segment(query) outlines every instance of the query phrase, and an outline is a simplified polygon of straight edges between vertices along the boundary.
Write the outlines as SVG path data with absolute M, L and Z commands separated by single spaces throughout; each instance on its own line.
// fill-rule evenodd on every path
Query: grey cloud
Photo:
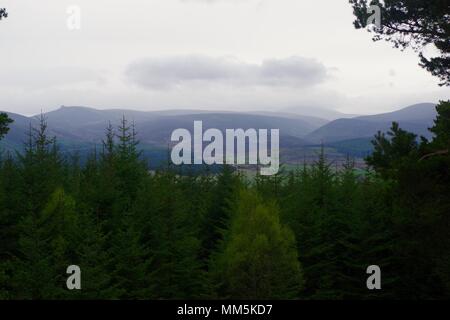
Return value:
M 218 58 L 196 55 L 187 55 L 168 58 L 149 58 L 134 62 L 127 67 L 125 75 L 130 82 L 149 89 L 156 89 L 167 88 L 189 84 L 203 82 L 209 85 L 263 86 L 309 87 L 324 82 L 328 76 L 328 69 L 321 63 L 315 60 L 296 56 L 283 59 L 274 59 L 266 60 L 259 64 L 246 63 L 231 57 L 222 57 Z
M 305 86 L 317 84 L 326 80 L 328 73 L 327 68 L 322 64 L 313 59 L 298 57 L 290 57 L 290 58 L 278 60 L 276 59 L 268 60 L 264 61 L 261 67 L 261 74 L 263 79 L 275 84 L 289 84 L 291 83 L 297 85 Z

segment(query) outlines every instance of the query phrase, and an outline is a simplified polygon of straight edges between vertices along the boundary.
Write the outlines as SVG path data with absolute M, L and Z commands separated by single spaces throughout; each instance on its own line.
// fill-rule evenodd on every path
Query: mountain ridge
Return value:
M 392 121 L 397 121 L 403 129 L 429 138 L 431 134 L 427 129 L 432 126 L 436 113 L 433 103 L 420 103 L 391 112 L 372 115 L 359 116 L 351 118 L 342 118 L 331 121 L 321 118 L 283 112 L 260 111 L 248 112 L 228 112 L 204 110 L 179 110 L 143 111 L 123 109 L 111 109 L 101 110 L 89 107 L 73 106 L 64 106 L 56 110 L 44 113 L 49 129 L 49 135 L 54 135 L 66 150 L 88 149 L 101 144 L 105 134 L 105 130 L 109 123 L 117 126 L 123 116 L 134 122 L 143 148 L 165 150 L 170 142 L 171 133 L 176 129 L 181 128 L 192 130 L 194 121 L 199 120 L 203 121 L 204 130 L 211 128 L 222 130 L 233 128 L 280 129 L 280 146 L 282 152 L 289 153 L 289 158 L 293 159 L 301 154 L 308 148 L 315 148 L 321 143 L 342 153 L 349 152 L 357 156 L 364 155 L 370 152 L 370 141 L 377 131 L 387 131 L 391 125 Z M 13 150 L 22 148 L 31 124 L 35 128 L 38 124 L 38 116 L 23 116 L 15 113 L 7 112 L 15 122 L 11 124 L 9 133 L 0 144 L 5 149 Z
M 435 109 L 435 104 L 431 103 L 419 103 L 391 112 L 365 116 L 360 116 L 347 119 L 338 119 L 330 122 L 312 132 L 305 137 L 309 141 L 316 143 L 331 143 L 348 140 L 373 137 L 379 131 L 387 131 L 391 126 L 392 122 L 398 122 L 402 129 L 430 138 L 432 134 L 427 130 L 432 125 L 437 113 Z

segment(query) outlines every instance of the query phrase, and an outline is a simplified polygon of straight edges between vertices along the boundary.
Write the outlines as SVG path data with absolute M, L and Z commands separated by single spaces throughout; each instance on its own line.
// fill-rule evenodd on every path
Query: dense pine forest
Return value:
M 270 176 L 258 176 L 251 182 L 231 168 L 224 166 L 219 174 L 210 172 L 207 167 L 201 172 L 190 173 L 170 164 L 155 172 L 148 170 L 146 161 L 141 157 L 135 128 L 124 119 L 118 128 L 108 127 L 101 150 L 94 150 L 86 163 L 81 164 L 76 154 L 67 157 L 58 150 L 58 142 L 47 134 L 46 120 L 42 117 L 39 128 L 31 128 L 24 144 L 24 152 L 13 154 L 3 153 L 0 162 L 0 299 L 439 299 L 450 298 L 450 136 L 450 104 L 447 100 L 437 106 L 438 116 L 431 130 L 435 136 L 431 142 L 402 130 L 395 122 L 390 132 L 378 134 L 374 139 L 374 153 L 365 160 L 369 166 L 364 175 L 356 174 L 352 158 L 348 159 L 344 170 L 337 171 L 322 151 L 313 166 L 300 166 L 296 171 Z M 77 264 L 82 270 L 82 290 L 66 290 L 66 267 Z M 382 289 L 370 291 L 366 286 L 369 265 L 379 265 L 382 272 Z M 7 134 L 7 122 L 4 118 L 1 135 Z

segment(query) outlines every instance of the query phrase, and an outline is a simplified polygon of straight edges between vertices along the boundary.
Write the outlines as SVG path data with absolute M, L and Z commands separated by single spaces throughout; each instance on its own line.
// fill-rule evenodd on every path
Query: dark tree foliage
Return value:
M 375 33 L 373 40 L 378 41 L 383 39 L 392 43 L 394 47 L 403 49 L 410 47 L 419 52 L 420 60 L 420 65 L 426 69 L 441 80 L 441 85 L 450 85 L 450 5 L 448 0 L 408 0 L 404 1 L 396 0 L 387 0 L 383 1 L 375 0 L 349 0 L 353 7 L 356 18 L 354 24 L 357 29 L 367 27 L 368 18 L 372 15 L 373 11 L 367 9 L 372 5 L 378 6 L 381 10 L 381 25 L 379 28 L 375 26 L 368 28 L 371 32 Z M 422 50 L 425 46 L 433 44 L 441 54 L 439 56 L 430 58 L 425 57 Z
M 0 8 L 0 20 L 4 19 L 2 18 L 7 18 L 8 16 L 8 14 L 5 8 Z
M 398 272 L 405 274 L 400 277 L 396 289 L 398 296 L 417 299 L 438 298 L 446 296 L 450 293 L 450 273 L 448 267 L 450 263 L 450 243 L 449 239 L 450 225 L 449 215 L 450 209 L 450 158 L 448 153 L 450 120 L 449 116 L 449 101 L 438 104 L 437 109 L 438 114 L 434 126 L 430 129 L 435 135 L 433 141 L 429 142 L 423 138 L 418 144 L 415 136 L 398 128 L 398 124 L 394 124 L 389 134 L 389 139 L 383 136 L 378 135 L 375 141 L 375 153 L 366 160 L 386 179 L 391 181 L 391 191 L 396 197 L 392 208 L 394 215 L 396 245 L 395 252 L 396 260 L 393 264 Z
M 231 207 L 237 191 L 239 187 L 239 180 L 229 166 L 225 166 L 223 170 L 218 177 L 217 183 L 211 191 L 212 193 L 212 204 L 204 214 L 203 222 L 201 226 L 203 247 L 203 254 L 205 258 L 208 258 L 213 250 L 217 248 L 218 243 L 223 239 L 223 233 L 227 226 L 228 226 L 231 213 Z
M 442 101 L 436 108 L 438 115 L 434 122 L 434 126 L 429 130 L 435 134 L 435 138 L 432 144 L 437 148 L 441 148 L 448 153 L 448 150 L 450 146 L 450 100 Z
M 396 168 L 404 162 L 409 162 L 413 158 L 418 158 L 418 148 L 417 137 L 416 135 L 403 130 L 399 127 L 398 123 L 394 122 L 391 128 L 387 133 L 378 132 L 375 138 L 372 142 L 374 146 L 374 153 L 366 158 L 367 163 L 373 167 L 376 170 L 385 176 L 389 177 L 395 174 Z
M 13 124 L 13 120 L 9 118 L 9 116 L 5 113 L 0 113 L 0 141 L 9 131 L 9 126 L 12 122 Z M 1 18 L 1 13 L 0 16 Z

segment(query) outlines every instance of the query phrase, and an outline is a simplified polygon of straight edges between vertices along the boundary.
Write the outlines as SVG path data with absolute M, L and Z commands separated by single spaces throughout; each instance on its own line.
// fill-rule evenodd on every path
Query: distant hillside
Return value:
M 216 112 L 193 110 L 174 110 L 146 112 L 122 109 L 101 110 L 85 107 L 62 107 L 57 110 L 45 114 L 49 130 L 49 134 L 57 137 L 63 151 L 81 151 L 92 150 L 95 145 L 100 145 L 105 134 L 105 129 L 110 121 L 116 128 L 123 116 L 135 123 L 141 145 L 144 150 L 164 150 L 165 154 L 172 133 L 175 129 L 182 128 L 193 130 L 193 123 L 197 120 L 203 121 L 204 129 L 215 128 L 222 130 L 232 128 L 279 129 L 283 146 L 302 146 L 306 144 L 301 138 L 312 132 L 328 121 L 313 117 L 265 112 L 254 113 Z M 11 126 L 10 132 L 0 144 L 4 149 L 15 150 L 21 150 L 31 123 L 34 128 L 38 125 L 38 116 L 30 117 L 9 113 L 10 117 L 15 121 Z
M 2 148 L 11 149 L 15 149 L 22 148 L 23 144 L 26 140 L 26 133 L 29 132 L 30 124 L 34 126 L 38 123 L 33 117 L 29 118 L 18 114 L 7 112 L 8 116 L 15 121 L 8 127 L 10 128 L 9 132 L 5 138 L 1 142 Z
M 55 132 L 59 138 L 89 142 L 100 142 L 104 135 L 105 129 L 109 122 L 116 126 L 124 115 L 129 121 L 134 121 L 139 135 L 139 139 L 144 143 L 162 146 L 166 146 L 170 139 L 171 134 L 175 129 L 184 128 L 192 130 L 194 121 L 199 120 L 203 121 L 204 129 L 213 128 L 224 130 L 230 128 L 280 129 L 280 136 L 304 137 L 328 121 L 319 118 L 295 116 L 278 116 L 274 113 L 263 114 L 245 113 L 235 113 L 231 112 L 221 113 L 176 110 L 149 112 L 126 110 L 99 110 L 83 107 L 63 107 L 55 111 L 45 114 L 49 127 Z
M 302 116 L 306 116 L 319 118 L 324 119 L 330 121 L 342 118 L 352 118 L 357 116 L 355 115 L 346 114 L 335 110 L 326 108 L 317 107 L 299 106 L 294 106 L 296 107 L 291 107 L 280 110 L 283 113 L 294 114 Z
M 436 116 L 435 104 L 429 103 L 423 103 L 410 106 L 401 110 L 393 112 L 368 116 L 362 116 L 349 119 L 340 119 L 332 121 L 311 133 L 306 136 L 307 140 L 314 143 L 332 143 L 340 141 L 373 137 L 379 131 L 387 131 L 390 127 L 393 121 L 399 122 L 401 128 L 414 133 L 420 135 L 430 138 L 431 134 L 427 129 L 431 127 Z
M 264 111 L 240 113 L 232 112 L 216 112 L 196 110 L 173 110 L 149 112 L 117 109 L 107 110 L 100 110 L 84 107 L 64 107 L 46 114 L 50 134 L 57 137 L 62 151 L 71 153 L 75 151 L 86 154 L 101 144 L 105 134 L 105 129 L 110 121 L 116 128 L 124 114 L 129 121 L 134 121 L 144 154 L 159 161 L 167 161 L 167 147 L 174 129 L 185 128 L 192 131 L 195 119 L 203 121 L 204 129 L 215 128 L 223 130 L 231 128 L 280 129 L 280 144 L 282 161 L 294 163 L 316 156 L 319 144 L 323 142 L 326 146 L 330 156 L 335 157 L 349 155 L 362 158 L 372 151 L 372 147 L 370 142 L 377 131 L 388 131 L 392 121 L 399 121 L 401 128 L 430 138 L 428 129 L 432 124 L 436 114 L 433 104 L 418 104 L 394 112 L 368 116 L 361 116 L 349 119 L 339 119 L 330 122 L 322 118 L 301 115 L 284 112 L 274 112 Z M 37 116 L 27 117 L 9 112 L 10 117 L 16 121 L 10 127 L 10 132 L 0 144 L 3 150 L 21 150 L 30 126 L 36 127 L 38 123 Z
M 330 122 L 330 120 L 325 120 L 327 119 L 312 116 L 302 115 L 297 114 L 293 113 L 283 112 L 277 112 L 261 111 L 258 111 L 254 112 L 250 112 L 247 114 L 254 114 L 267 116 L 274 117 L 279 117 L 293 119 L 300 119 L 304 121 L 307 121 L 309 124 L 318 128 Z

